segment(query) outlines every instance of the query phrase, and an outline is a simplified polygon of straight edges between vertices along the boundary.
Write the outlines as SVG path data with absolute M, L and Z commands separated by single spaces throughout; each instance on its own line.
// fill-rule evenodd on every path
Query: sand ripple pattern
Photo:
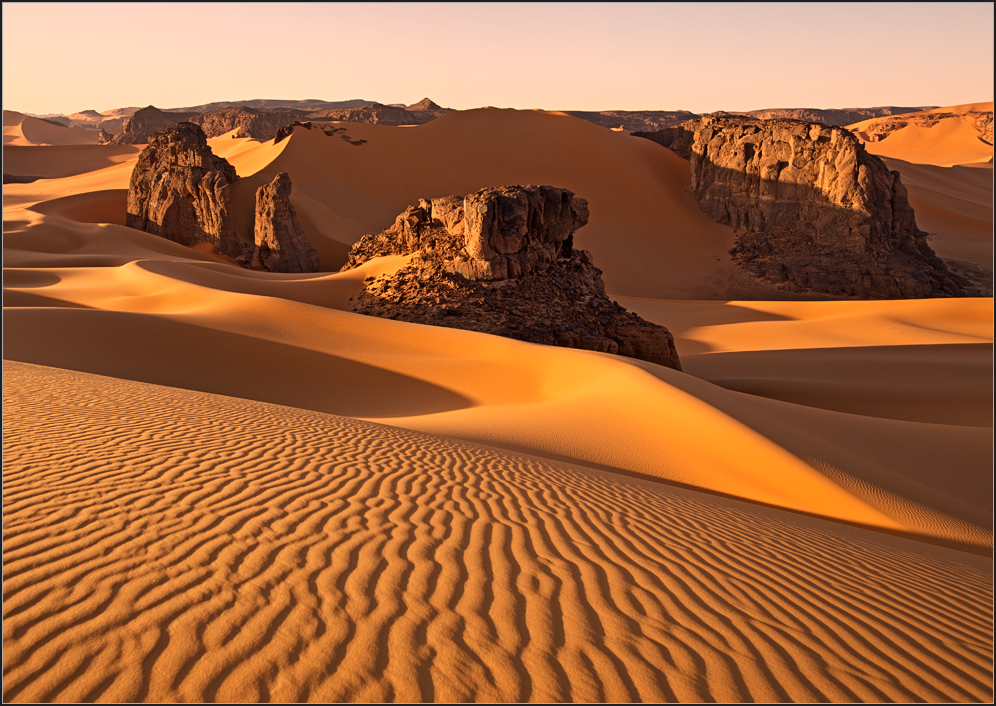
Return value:
M 14 701 L 207 701 L 308 700 L 839 701 L 988 700 L 992 698 L 992 576 L 966 563 L 918 553 L 916 543 L 685 490 L 355 420 L 263 403 L 4 361 L 4 699 Z

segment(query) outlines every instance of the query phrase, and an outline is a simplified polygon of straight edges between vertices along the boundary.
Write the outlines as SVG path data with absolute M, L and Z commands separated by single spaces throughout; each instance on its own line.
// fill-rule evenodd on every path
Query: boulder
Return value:
M 292 184 L 288 173 L 279 173 L 270 184 L 262 186 L 257 189 L 254 227 L 255 247 L 250 264 L 250 268 L 277 272 L 296 273 L 317 272 L 319 268 L 319 254 L 306 238 L 290 200 Z
M 221 254 L 235 258 L 244 257 L 247 251 L 236 234 L 232 217 L 231 188 L 238 178 L 234 168 L 224 159 L 213 154 L 200 127 L 187 122 L 181 122 L 151 137 L 148 145 L 139 156 L 131 178 L 127 200 L 126 224 L 130 227 L 158 235 L 186 246 L 204 242 L 214 245 Z
M 624 355 L 681 370 L 673 337 L 664 327 L 645 321 L 607 298 L 601 276 L 589 253 L 573 249 L 573 233 L 588 222 L 588 202 L 565 189 L 548 186 L 506 186 L 483 189 L 471 195 L 424 199 L 402 212 L 391 227 L 378 234 L 364 236 L 352 249 L 344 270 L 349 270 L 373 258 L 389 255 L 413 255 L 408 265 L 394 274 L 372 280 L 352 304 L 355 312 L 412 322 L 472 330 L 533 342 Z
M 951 273 L 927 245 L 924 232 L 919 230 L 899 173 L 888 169 L 881 159 L 868 153 L 858 139 L 844 128 L 800 121 L 725 115 L 696 119 L 674 128 L 639 135 L 668 147 L 691 162 L 691 191 L 697 196 L 699 208 L 718 222 L 733 226 L 739 232 L 732 257 L 755 275 L 788 290 L 867 298 L 911 298 L 959 295 L 967 282 Z

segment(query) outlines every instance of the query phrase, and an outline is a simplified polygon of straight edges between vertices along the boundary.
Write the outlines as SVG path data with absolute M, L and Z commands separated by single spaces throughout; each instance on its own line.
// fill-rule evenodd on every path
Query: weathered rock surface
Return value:
M 259 187 L 256 194 L 254 229 L 255 246 L 250 265 L 251 269 L 260 269 L 272 272 L 299 273 L 319 271 L 319 254 L 306 238 L 290 200 L 292 184 L 288 173 L 279 173 L 270 184 Z
M 235 168 L 223 158 L 213 155 L 202 128 L 189 122 L 181 122 L 151 137 L 148 145 L 140 154 L 132 175 L 128 193 L 126 224 L 130 227 L 158 235 L 186 246 L 204 242 L 214 245 L 221 254 L 235 258 L 246 257 L 245 248 L 235 232 L 232 216 L 231 187 L 238 179 Z
M 122 128 L 122 132 L 114 137 L 111 144 L 147 144 L 153 135 L 159 133 L 180 122 L 188 121 L 198 114 L 192 113 L 170 112 L 160 110 L 152 105 L 137 111 L 124 121 Z
M 364 236 L 353 248 L 344 271 L 376 257 L 388 255 L 413 255 L 410 263 L 392 276 L 373 279 L 355 301 L 353 311 L 412 322 L 478 331 L 538 343 L 614 353 L 649 361 L 681 370 L 672 335 L 665 328 L 646 321 L 607 299 L 600 273 L 586 252 L 573 250 L 573 234 L 589 220 L 587 202 L 567 190 L 549 186 L 508 186 L 481 190 L 465 197 L 451 196 L 422 201 L 401 214 L 390 228 L 380 234 Z
M 262 111 L 245 107 L 221 108 L 189 118 L 189 122 L 200 125 L 208 138 L 220 136 L 236 130 L 234 137 L 267 140 L 272 139 L 279 128 L 304 117 L 306 113 L 302 111 L 290 110 Z
M 111 143 L 115 135 L 113 135 L 102 128 L 99 128 L 97 143 L 102 145 Z
M 959 295 L 966 282 L 952 274 L 927 245 L 924 232 L 919 230 L 898 172 L 889 171 L 882 159 L 868 153 L 853 134 L 842 128 L 790 120 L 766 120 L 725 116 L 696 119 L 680 126 L 640 136 L 659 142 L 691 161 L 691 191 L 697 196 L 700 209 L 717 221 L 741 230 L 733 252 L 734 259 L 759 277 L 791 291 L 808 291 L 865 298 L 911 298 Z
M 308 114 L 307 119 L 312 120 L 318 120 L 356 122 L 390 125 L 414 125 L 419 124 L 419 118 L 405 108 L 374 103 L 370 105 L 354 108 L 339 108 L 316 111 Z

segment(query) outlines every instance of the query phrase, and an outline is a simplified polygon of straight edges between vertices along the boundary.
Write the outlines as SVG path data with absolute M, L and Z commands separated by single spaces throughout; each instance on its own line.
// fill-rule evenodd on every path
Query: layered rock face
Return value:
M 232 218 L 231 187 L 238 179 L 234 167 L 224 159 L 213 154 L 200 127 L 182 121 L 151 137 L 147 148 L 142 151 L 132 174 L 128 195 L 126 224 L 130 227 L 161 236 L 187 246 L 205 242 L 215 245 L 220 253 L 235 258 L 244 255 L 244 248 L 235 231 Z
M 272 272 L 298 273 L 315 272 L 319 270 L 319 254 L 306 238 L 290 200 L 292 185 L 288 173 L 279 173 L 270 184 L 262 186 L 257 189 L 254 227 L 255 247 L 250 264 L 251 269 L 262 269 Z
M 588 203 L 567 190 L 549 186 L 510 186 L 484 189 L 465 197 L 451 196 L 422 201 L 398 216 L 394 225 L 380 234 L 364 236 L 353 248 L 344 270 L 351 269 L 373 258 L 388 255 L 413 255 L 409 264 L 392 276 L 373 279 L 354 302 L 353 311 L 412 322 L 478 331 L 537 343 L 613 353 L 645 360 L 681 370 L 672 335 L 665 328 L 641 319 L 607 298 L 600 274 L 587 252 L 573 250 L 573 233 L 588 221 Z
M 845 129 L 800 121 L 723 116 L 698 119 L 677 127 L 642 135 L 691 160 L 691 190 L 698 199 L 699 207 L 715 220 L 740 230 L 733 258 L 757 276 L 793 292 L 806 291 L 863 298 L 913 298 L 959 295 L 966 282 L 951 273 L 925 242 L 926 233 L 919 230 L 898 172 L 890 171 L 879 157 L 868 154 L 858 140 Z

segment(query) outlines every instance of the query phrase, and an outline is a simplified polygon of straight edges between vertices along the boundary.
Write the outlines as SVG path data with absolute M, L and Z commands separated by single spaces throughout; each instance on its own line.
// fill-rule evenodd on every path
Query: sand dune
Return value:
M 840 701 L 985 700 L 991 692 L 991 575 L 984 560 L 888 536 L 587 469 L 329 415 L 28 365 L 5 363 L 4 698 L 13 701 L 463 700 Z
M 941 167 L 925 164 L 917 164 L 886 158 L 886 162 L 891 169 L 898 170 L 909 191 L 910 204 L 914 207 L 918 226 L 931 234 L 927 241 L 934 251 L 953 266 L 980 270 L 992 278 L 993 266 L 993 174 L 991 169 L 968 168 L 963 166 Z
M 865 148 L 872 154 L 919 164 L 927 164 L 945 167 L 973 163 L 977 164 L 992 163 L 993 146 L 981 140 L 976 118 L 965 114 L 971 112 L 993 112 L 993 102 L 958 105 L 936 109 L 927 112 L 951 115 L 928 127 L 911 124 L 891 132 L 878 142 L 866 141 Z M 873 119 L 847 126 L 864 141 L 869 139 L 868 127 L 877 122 L 893 122 L 905 116 L 899 115 Z
M 57 126 L 39 119 L 23 115 L 19 122 L 13 125 L 6 124 L 15 120 L 14 116 L 8 117 L 5 111 L 3 144 L 16 146 L 45 145 L 80 145 L 89 144 L 96 145 L 99 131 L 90 129 L 76 129 Z
M 607 354 L 547 347 L 465 331 L 359 316 L 347 310 L 366 277 L 398 269 L 406 258 L 379 258 L 346 273 L 278 274 L 245 271 L 216 255 L 123 227 L 126 190 L 138 152 L 93 145 L 4 147 L 24 174 L 49 178 L 4 187 L 4 695 L 6 700 L 836 700 L 987 700 L 992 695 L 992 299 L 801 303 L 745 300 L 761 292 L 728 264 L 733 232 L 706 219 L 687 192 L 688 164 L 655 144 L 557 114 L 489 109 L 449 115 L 417 128 L 341 124 L 356 144 L 301 128 L 279 144 L 223 136 L 210 142 L 243 176 L 234 192 L 243 226 L 256 186 L 287 170 L 294 180 L 293 201 L 327 268 L 359 234 L 380 230 L 417 197 L 469 192 L 487 184 L 555 183 L 590 199 L 593 218 L 576 243 L 592 251 L 619 303 L 673 330 L 685 373 Z M 958 231 L 959 218 L 992 225 L 983 170 L 907 165 L 903 180 L 936 206 L 934 238 L 960 238 L 957 253 L 981 261 L 986 251 L 982 231 Z

